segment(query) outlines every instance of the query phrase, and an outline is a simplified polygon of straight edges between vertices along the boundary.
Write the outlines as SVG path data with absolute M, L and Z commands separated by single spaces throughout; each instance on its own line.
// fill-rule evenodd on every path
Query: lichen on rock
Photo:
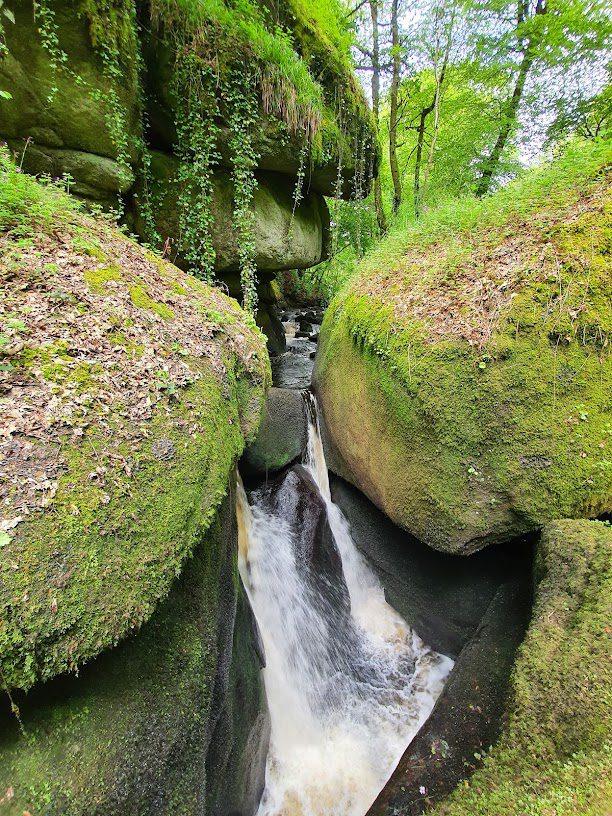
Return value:
M 270 376 L 264 338 L 234 301 L 131 241 L 107 222 L 86 217 L 55 187 L 44 187 L 4 163 L 0 168 L 4 195 L 0 239 L 3 326 L 2 337 L 2 559 L 0 567 L 0 666 L 3 686 L 23 688 L 79 665 L 120 640 L 149 617 L 211 521 L 226 490 L 230 472 L 245 444 L 255 435 Z

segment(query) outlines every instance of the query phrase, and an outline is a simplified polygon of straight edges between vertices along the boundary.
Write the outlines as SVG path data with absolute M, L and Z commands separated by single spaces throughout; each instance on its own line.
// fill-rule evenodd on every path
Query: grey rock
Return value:
M 258 477 L 265 477 L 278 471 L 299 459 L 306 444 L 307 428 L 303 397 L 300 391 L 281 388 L 270 388 L 257 438 L 246 450 L 241 461 L 241 472 L 249 478 Z
M 530 561 L 528 541 L 524 543 L 521 556 L 516 552 L 520 544 L 494 546 L 467 557 L 441 553 L 430 548 L 394 524 L 357 489 L 336 476 L 330 476 L 332 496 L 349 521 L 353 539 L 381 580 L 388 602 L 394 607 L 425 642 L 437 651 L 455 658 L 474 634 L 493 597 L 501 584 L 523 574 Z

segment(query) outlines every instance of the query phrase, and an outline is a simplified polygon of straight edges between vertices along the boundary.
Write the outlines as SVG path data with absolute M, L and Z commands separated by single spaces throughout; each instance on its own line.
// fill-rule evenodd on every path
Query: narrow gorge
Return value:
M 612 799 L 610 570 L 612 543 L 612 243 L 608 50 L 612 24 L 607 10 L 588 0 L 523 3 L 432 0 L 131 0 L 0 0 L 0 816 L 591 816 L 607 816 Z

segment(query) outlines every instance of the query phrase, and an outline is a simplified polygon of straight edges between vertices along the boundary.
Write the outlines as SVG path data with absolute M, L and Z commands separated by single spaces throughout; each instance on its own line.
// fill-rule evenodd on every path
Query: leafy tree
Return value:
M 519 127 L 519 112 L 529 81 L 534 73 L 541 76 L 548 70 L 568 67 L 580 61 L 584 63 L 597 58 L 608 43 L 612 32 L 612 24 L 604 0 L 463 0 L 464 11 L 473 22 L 473 39 L 477 44 L 484 64 L 496 64 L 507 79 L 502 90 L 498 134 L 492 148 L 483 158 L 476 194 L 481 197 L 490 190 L 497 176 L 504 151 Z

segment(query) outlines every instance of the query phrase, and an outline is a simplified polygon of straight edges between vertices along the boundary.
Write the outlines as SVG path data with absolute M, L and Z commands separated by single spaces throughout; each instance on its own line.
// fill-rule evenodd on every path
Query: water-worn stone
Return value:
M 243 590 L 236 580 L 237 532 L 232 491 L 169 594 L 142 629 L 83 668 L 78 676 L 64 676 L 34 687 L 28 695 L 15 694 L 21 722 L 11 713 L 7 698 L 3 698 L 0 716 L 0 788 L 12 794 L 2 802 L 2 813 L 11 816 L 40 812 L 41 801 L 48 816 L 177 816 L 228 816 L 253 814 L 263 788 L 269 724 L 253 622 Z
M 312 266 L 325 258 L 329 229 L 329 216 L 326 203 L 320 195 L 313 192 L 306 194 L 294 212 L 293 191 L 285 176 L 261 171 L 257 176 L 258 184 L 252 203 L 255 219 L 253 236 L 255 247 L 255 262 L 258 268 L 263 270 L 302 269 Z M 239 267 L 239 239 L 232 225 L 233 199 L 233 187 L 230 170 L 217 169 L 213 175 L 212 228 L 213 246 L 216 254 L 215 269 L 219 273 L 236 271 Z M 179 163 L 173 156 L 152 150 L 151 161 L 152 184 L 151 191 L 157 229 L 162 239 L 175 243 L 180 231 L 178 220 L 178 186 L 176 180 Z M 181 259 L 178 255 L 174 260 L 181 266 Z
M 9 140 L 8 145 L 23 170 L 35 175 L 59 178 L 65 173 L 73 179 L 69 187 L 72 193 L 83 197 L 105 199 L 109 193 L 126 193 L 134 184 L 134 174 L 130 169 L 107 157 L 80 151 L 41 146 L 34 143 L 30 144 L 22 140 Z
M 468 557 L 440 553 L 427 546 L 393 523 L 352 485 L 332 475 L 330 482 L 333 500 L 341 509 L 349 522 L 353 539 L 378 576 L 384 588 L 387 600 L 427 644 L 435 650 L 455 659 L 476 631 L 500 585 L 528 572 L 531 559 L 531 543 L 525 541 L 521 549 L 518 543 L 494 546 Z
M 517 653 L 511 676 L 501 736 L 468 784 L 459 785 L 449 798 L 429 811 L 432 816 L 508 816 L 531 813 L 545 813 L 550 803 L 557 816 L 606 813 L 610 802 L 612 767 L 609 744 L 612 733 L 609 702 L 612 673 L 609 645 L 609 624 L 612 612 L 612 575 L 611 570 L 612 528 L 598 521 L 564 520 L 548 523 L 536 550 L 534 606 L 527 634 Z M 400 807 L 382 811 L 388 814 L 413 812 Z M 497 671 L 494 659 L 488 666 L 491 672 Z M 479 763 L 484 753 L 478 750 L 475 758 Z M 444 781 L 441 767 L 436 777 Z
M 504 583 L 496 592 L 476 632 L 463 649 L 429 717 L 404 753 L 392 775 L 368 812 L 367 816 L 417 816 L 445 797 L 480 764 L 479 760 L 499 736 L 511 670 L 517 650 L 524 636 L 529 617 L 530 597 L 528 580 Z
M 265 478 L 297 460 L 305 449 L 307 434 L 307 426 L 302 393 L 296 390 L 274 387 L 269 390 L 264 408 L 262 419 L 256 439 L 246 449 L 241 460 L 241 471 L 246 478 Z
M 303 465 L 295 465 L 273 481 L 259 488 L 259 503 L 267 508 L 273 515 L 286 521 L 291 529 L 296 565 L 304 580 L 327 603 L 328 615 L 338 616 L 338 621 L 343 620 L 342 630 L 349 629 L 350 601 L 342 566 L 342 561 L 328 519 L 325 504 L 310 474 Z

